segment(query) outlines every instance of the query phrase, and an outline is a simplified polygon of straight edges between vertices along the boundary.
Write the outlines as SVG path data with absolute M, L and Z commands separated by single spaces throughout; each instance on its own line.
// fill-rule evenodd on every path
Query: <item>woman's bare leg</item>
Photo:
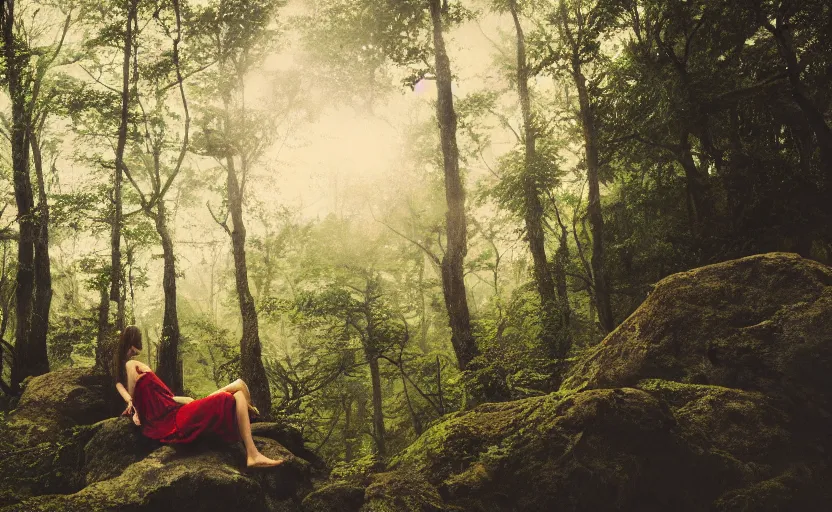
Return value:
M 211 393 L 209 396 L 225 391 L 230 393 L 235 394 L 239 391 L 242 391 L 248 403 L 251 403 L 251 397 L 249 389 L 245 382 L 241 379 L 237 379 L 237 380 Z
M 225 391 L 235 395 L 240 391 L 244 395 L 248 404 L 248 408 L 254 416 L 259 416 L 260 414 L 259 410 L 253 406 L 249 389 L 246 383 L 241 379 L 237 379 L 237 380 L 226 386 L 215 391 L 208 395 L 209 396 Z
M 241 437 L 245 447 L 247 462 L 247 467 L 269 467 L 276 466 L 284 462 L 284 460 L 276 460 L 268 458 L 257 450 L 253 440 L 248 412 L 248 404 L 243 393 L 234 393 L 234 397 L 236 402 L 236 413 L 238 426 Z

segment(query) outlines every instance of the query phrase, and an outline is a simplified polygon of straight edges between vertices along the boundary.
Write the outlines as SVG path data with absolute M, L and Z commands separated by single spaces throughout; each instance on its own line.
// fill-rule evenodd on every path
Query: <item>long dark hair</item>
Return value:
M 140 350 L 143 348 L 142 343 L 142 337 L 141 332 L 138 327 L 132 325 L 125 328 L 121 335 L 116 349 L 116 353 L 113 359 L 114 368 L 113 369 L 113 375 L 116 382 L 126 385 L 126 370 L 125 365 L 127 358 L 127 353 L 131 347 L 135 347 Z

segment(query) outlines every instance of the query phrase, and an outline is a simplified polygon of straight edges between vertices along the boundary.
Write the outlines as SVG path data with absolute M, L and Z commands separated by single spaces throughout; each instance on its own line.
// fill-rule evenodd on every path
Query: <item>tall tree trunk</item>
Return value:
M 110 364 L 112 360 L 112 348 L 109 343 L 110 339 L 109 308 L 110 308 L 109 294 L 105 285 L 100 288 L 100 300 L 98 310 L 98 327 L 95 354 L 95 367 L 97 372 L 102 373 L 110 373 L 112 370 Z
M 111 228 L 111 284 L 109 298 L 117 303 L 117 309 L 115 329 L 120 333 L 125 328 L 125 306 L 121 291 L 122 285 L 121 253 L 120 246 L 123 222 L 122 197 L 122 185 L 124 169 L 124 157 L 127 135 L 130 93 L 130 66 L 132 54 L 134 21 L 137 15 L 137 0 L 129 0 L 124 40 L 122 70 L 121 111 L 121 119 L 118 132 L 117 145 L 115 155 L 115 164 L 112 201 L 113 205 Z
M 447 246 L 441 262 L 443 291 L 452 334 L 451 340 L 460 370 L 464 371 L 479 351 L 472 333 L 464 279 L 463 265 L 467 249 L 467 229 L 465 215 L 465 194 L 459 168 L 459 161 L 456 133 L 457 121 L 453 103 L 451 68 L 444 41 L 441 0 L 430 0 L 430 13 L 432 17 L 437 90 L 438 90 L 437 111 L 444 165 L 444 177 L 447 208 L 446 217 Z
M 27 376 L 48 372 L 48 363 L 37 347 L 30 346 L 30 341 L 35 273 L 34 264 L 34 244 L 37 233 L 34 208 L 34 200 L 29 167 L 30 140 L 28 128 L 31 122 L 31 115 L 27 103 L 27 95 L 23 75 L 28 64 L 25 49 L 18 49 L 18 39 L 15 34 L 14 1 L 4 1 L 0 12 L 5 66 L 5 77 L 11 101 L 12 119 L 10 130 L 14 192 L 18 214 L 19 231 L 16 294 L 16 329 L 15 340 L 16 363 L 11 372 L 11 387 L 17 390 L 21 381 Z
M 242 213 L 242 191 L 238 181 L 233 154 L 229 153 L 226 155 L 228 206 L 232 222 L 231 236 L 235 270 L 236 288 L 242 320 L 241 355 L 241 365 L 242 377 L 249 386 L 254 404 L 259 408 L 264 419 L 269 417 L 271 412 L 271 395 L 268 381 L 262 361 L 261 346 L 257 313 L 255 303 L 249 288 L 245 250 L 246 234 Z
M 33 161 L 35 169 L 39 196 L 36 221 L 37 233 L 34 244 L 35 250 L 34 260 L 35 280 L 34 302 L 30 338 L 30 347 L 38 360 L 48 361 L 47 352 L 47 336 L 52 295 L 53 295 L 49 254 L 49 210 L 45 185 L 42 156 L 39 140 L 35 133 L 30 133 Z M 47 365 L 44 373 L 49 370 Z
M 590 263 L 593 275 L 595 298 L 599 320 L 604 334 L 609 333 L 615 326 L 611 305 L 610 293 L 604 268 L 604 225 L 601 207 L 599 176 L 598 136 L 595 124 L 595 117 L 585 77 L 582 70 L 580 61 L 576 56 L 572 61 L 572 74 L 578 91 L 580 116 L 585 146 L 586 161 L 589 187 L 587 211 L 592 232 L 592 255 Z
M 349 462 L 353 460 L 354 456 L 353 451 L 353 438 L 354 436 L 352 430 L 353 429 L 352 422 L 352 399 L 348 397 L 341 399 L 345 414 L 345 418 L 343 432 L 345 451 L 345 462 Z
M 365 349 L 371 375 L 372 389 L 373 415 L 373 429 L 374 435 L 379 457 L 386 457 L 386 437 L 382 406 L 382 395 L 378 357 L 371 348 L 367 347 Z
M 419 296 L 420 324 L 420 333 L 418 342 L 421 350 L 426 355 L 429 351 L 428 343 L 427 343 L 429 327 L 427 303 L 425 299 L 424 281 L 425 263 L 425 256 L 420 253 L 418 278 Z
M 173 243 L 167 227 L 166 210 L 164 204 L 164 200 L 160 198 L 157 202 L 157 210 L 152 217 L 155 222 L 156 229 L 161 239 L 164 266 L 163 271 L 164 311 L 162 331 L 157 354 L 158 360 L 157 374 L 171 389 L 177 396 L 184 393 L 183 377 L 179 354 L 180 346 L 180 334 L 177 311 L 176 271 Z
M 517 88 L 523 117 L 525 154 L 523 174 L 524 216 L 527 238 L 533 261 L 535 281 L 541 304 L 542 341 L 553 359 L 563 359 L 569 351 L 569 339 L 565 334 L 563 325 L 557 311 L 558 302 L 556 298 L 554 280 L 548 264 L 545 247 L 545 240 L 543 226 L 543 211 L 536 179 L 536 129 L 531 109 L 528 81 L 528 70 L 526 58 L 525 38 L 519 18 L 516 0 L 510 0 L 509 4 L 516 31 L 517 55 Z
M 677 158 L 683 169 L 685 174 L 687 190 L 693 204 L 693 211 L 694 230 L 699 234 L 706 230 L 708 223 L 712 216 L 713 211 L 713 207 L 704 177 L 696 165 L 692 154 L 689 139 L 689 134 L 684 130 L 680 137 L 680 142 L 679 151 Z
M 558 221 L 561 231 L 559 238 L 559 245 L 556 251 L 554 260 L 555 266 L 555 285 L 558 297 L 563 326 L 567 333 L 571 322 L 571 308 L 569 300 L 566 276 L 566 271 L 570 256 L 568 244 L 568 239 L 569 235 L 566 225 L 562 223 L 558 212 Z
M 386 457 L 386 437 L 382 405 L 383 404 L 379 365 L 379 356 L 378 347 L 382 340 L 378 340 L 372 311 L 373 303 L 378 297 L 378 288 L 379 282 L 376 276 L 370 276 L 367 280 L 364 293 L 363 312 L 366 327 L 362 337 L 364 354 L 370 369 L 372 393 L 373 419 L 373 435 L 379 456 Z

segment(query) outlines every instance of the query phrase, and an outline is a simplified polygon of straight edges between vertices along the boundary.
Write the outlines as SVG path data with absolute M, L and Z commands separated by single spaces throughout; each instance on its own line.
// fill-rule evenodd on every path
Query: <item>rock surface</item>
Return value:
M 792 254 L 772 253 L 734 260 L 672 275 L 659 282 L 644 303 L 568 373 L 562 389 L 582 389 L 633 386 L 640 380 L 654 378 L 694 384 L 708 384 L 762 392 L 773 398 L 784 400 L 798 412 L 807 412 L 828 418 L 832 417 L 832 268 Z
M 260 451 L 270 457 L 286 458 L 287 462 L 276 468 L 245 469 L 245 453 L 240 444 L 227 444 L 208 439 L 183 446 L 158 446 L 148 454 L 149 443 L 131 441 L 130 433 L 122 431 L 129 420 L 123 418 L 104 421 L 83 451 L 88 458 L 81 463 L 78 472 L 87 478 L 82 488 L 71 494 L 56 494 L 33 497 L 6 507 L 3 511 L 39 511 L 140 510 L 167 511 L 196 510 L 248 510 L 257 511 L 296 510 L 311 480 L 311 464 L 295 456 L 277 442 L 268 438 L 255 437 L 255 443 Z M 126 441 L 120 450 L 113 442 L 121 432 Z
M 105 401 L 105 388 L 112 385 L 108 376 L 93 374 L 88 368 L 69 368 L 48 373 L 29 380 L 15 409 L 7 416 L 4 428 L 4 436 L 17 448 L 33 447 L 43 442 L 55 441 L 61 437 L 63 432 L 76 426 L 92 424 L 111 416 Z

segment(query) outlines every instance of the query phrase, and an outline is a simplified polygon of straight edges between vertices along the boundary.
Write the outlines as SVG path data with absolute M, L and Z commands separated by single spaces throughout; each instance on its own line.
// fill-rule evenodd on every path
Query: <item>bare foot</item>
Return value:
M 285 459 L 275 460 L 271 459 L 260 453 L 259 452 L 256 456 L 252 457 L 247 457 L 247 467 L 274 467 L 280 465 L 285 462 Z

